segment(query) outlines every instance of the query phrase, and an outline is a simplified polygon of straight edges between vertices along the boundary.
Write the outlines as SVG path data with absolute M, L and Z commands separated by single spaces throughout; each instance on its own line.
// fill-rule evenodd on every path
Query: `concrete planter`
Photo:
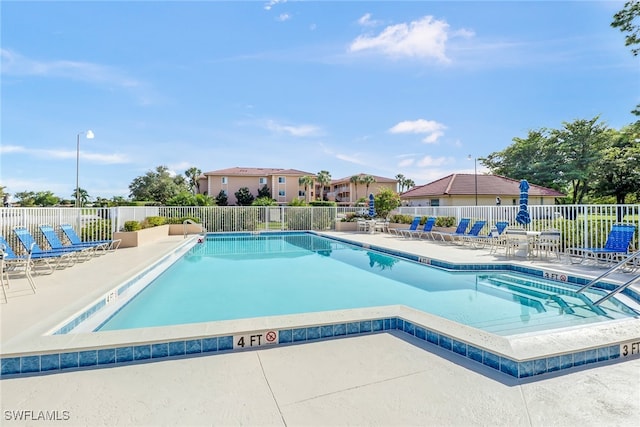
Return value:
M 169 224 L 169 230 L 168 235 L 183 235 L 185 232 L 185 224 Z M 186 230 L 187 234 L 198 234 L 202 232 L 202 224 L 186 224 Z
M 335 229 L 336 231 L 345 232 L 353 232 L 357 231 L 357 223 L 355 222 L 344 222 L 339 221 L 335 222 Z
M 124 232 L 115 232 L 113 235 L 113 239 L 121 239 L 120 248 L 135 247 L 154 242 L 169 235 L 169 225 L 161 225 L 163 226 L 151 227 L 136 231 Z

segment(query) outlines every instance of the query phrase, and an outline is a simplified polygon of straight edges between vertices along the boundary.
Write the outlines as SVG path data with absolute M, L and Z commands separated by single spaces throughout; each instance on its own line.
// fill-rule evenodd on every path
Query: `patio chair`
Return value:
M 416 230 L 419 225 L 421 220 L 421 216 L 416 216 L 412 221 L 409 227 L 407 228 L 400 228 L 390 229 L 390 233 L 391 231 L 395 232 L 395 234 L 400 236 L 403 231 L 409 231 Z
M 31 274 L 32 264 L 31 255 L 21 256 L 15 254 L 11 247 L 3 236 L 0 236 L 0 284 L 5 299 L 8 303 L 5 287 L 9 288 L 9 273 L 24 273 L 24 274 L 34 294 L 36 291 L 36 286 Z
M 84 255 L 85 259 L 94 255 L 99 246 L 105 247 L 102 245 L 64 245 L 56 233 L 53 227 L 49 225 L 41 225 L 39 228 L 48 244 L 52 250 L 68 251 L 77 251 L 79 256 Z
M 543 230 L 540 234 L 532 243 L 532 248 L 538 257 L 542 257 L 543 255 L 548 258 L 550 255 L 554 255 L 559 261 L 561 258 L 561 234 L 560 230 L 554 229 L 549 229 L 547 230 Z
M 401 230 L 402 236 L 408 238 L 411 236 L 416 236 L 417 238 L 421 238 L 423 234 L 427 234 L 431 237 L 431 232 L 436 221 L 436 217 L 428 217 L 424 224 L 424 225 L 421 229 L 417 228 L 414 230 Z
M 462 243 L 468 243 L 473 245 L 480 244 L 484 245 L 484 241 L 490 236 L 488 235 L 479 235 L 480 231 L 485 227 L 487 221 L 483 220 L 477 220 L 471 227 L 468 232 L 456 237 L 456 239 Z
M 497 249 L 504 248 L 506 252 L 506 236 L 505 231 L 508 227 L 509 223 L 505 221 L 496 222 L 494 228 L 491 229 L 490 236 L 490 240 L 489 240 L 491 244 L 490 253 L 495 253 L 499 250 Z
M 435 241 L 436 236 L 440 237 L 443 242 L 446 242 L 448 237 L 450 241 L 454 241 L 458 237 L 465 233 L 471 221 L 471 218 L 462 218 L 458 224 L 457 229 L 453 232 L 446 232 L 432 231 L 431 235 L 432 235 Z
M 97 249 L 103 249 L 109 251 L 115 251 L 119 247 L 122 240 L 121 239 L 109 240 L 83 241 L 81 239 L 70 224 L 60 224 L 60 228 L 66 237 L 72 245 L 78 246 L 83 244 L 88 245 L 102 245 Z
M 613 225 L 609 233 L 606 241 L 604 247 L 599 248 L 595 247 L 572 247 L 567 250 L 572 264 L 578 264 L 590 260 L 607 263 L 612 262 L 628 254 L 629 246 L 633 238 L 635 231 L 635 225 L 622 223 Z
M 74 249 L 70 250 L 43 250 L 36 241 L 29 231 L 23 227 L 14 227 L 14 232 L 26 253 L 31 254 L 32 260 L 38 259 L 47 262 L 51 268 L 55 269 L 56 268 L 70 265 L 76 262 L 78 258 L 77 256 L 78 250 Z M 55 266 L 51 266 L 50 261 L 56 261 Z

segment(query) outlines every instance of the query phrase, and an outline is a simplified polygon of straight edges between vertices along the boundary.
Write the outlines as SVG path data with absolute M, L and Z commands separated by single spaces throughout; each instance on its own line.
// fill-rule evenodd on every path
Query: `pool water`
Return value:
M 604 295 L 597 289 L 581 295 L 575 293 L 575 286 L 508 272 L 449 272 L 408 260 L 365 249 L 311 234 L 295 233 L 291 234 L 227 236 L 211 235 L 202 243 L 196 245 L 97 329 L 101 331 L 283 315 L 401 304 L 500 335 L 506 335 L 580 325 L 632 316 L 636 313 L 613 298 L 598 308 L 591 303 Z

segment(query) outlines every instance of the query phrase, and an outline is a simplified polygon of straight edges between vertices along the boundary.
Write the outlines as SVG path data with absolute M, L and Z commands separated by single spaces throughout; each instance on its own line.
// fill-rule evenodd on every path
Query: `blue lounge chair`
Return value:
M 83 255 L 87 257 L 93 256 L 96 252 L 98 245 L 64 245 L 57 235 L 53 227 L 49 225 L 42 225 L 39 227 L 45 239 L 51 248 L 52 250 L 69 251 L 77 251 L 79 256 Z
M 431 236 L 431 232 L 436 221 L 436 217 L 428 217 L 424 225 L 421 229 L 417 228 L 415 230 L 411 230 L 405 229 L 400 231 L 403 237 L 414 237 L 421 238 L 423 234 L 427 234 L 427 235 Z
M 421 220 L 421 216 L 416 216 L 412 221 L 409 227 L 410 228 L 402 228 L 390 229 L 390 231 L 392 230 L 398 235 L 402 235 L 400 234 L 404 231 L 415 231 L 419 225 Z
M 70 224 L 61 224 L 60 228 L 64 234 L 71 244 L 75 246 L 84 245 L 101 245 L 98 249 L 104 248 L 106 250 L 113 251 L 117 249 L 121 243 L 121 239 L 109 240 L 83 241 L 81 239 Z
M 453 232 L 438 232 L 432 231 L 432 237 L 433 235 L 435 240 L 436 236 L 440 237 L 443 242 L 447 242 L 447 237 L 450 241 L 454 241 L 458 237 L 465 233 L 471 221 L 470 218 L 462 218 L 459 223 L 455 231 Z
M 635 231 L 635 225 L 631 224 L 614 224 L 608 235 L 605 245 L 601 248 L 593 247 L 578 247 L 568 248 L 568 253 L 572 264 L 584 263 L 584 261 L 589 259 L 598 262 L 611 262 L 615 261 L 619 258 L 627 255 L 630 243 L 632 241 Z
M 33 264 L 30 254 L 23 256 L 16 255 L 16 254 L 3 236 L 0 236 L 0 284 L 6 301 L 8 302 L 5 287 L 9 288 L 9 272 L 22 272 L 24 273 L 34 294 L 36 291 L 36 286 L 31 274 Z
M 471 227 L 468 232 L 456 237 L 458 241 L 459 240 L 463 243 L 469 243 L 473 245 L 480 243 L 484 246 L 484 241 L 490 236 L 488 235 L 481 236 L 479 233 L 485 226 L 488 221 L 480 220 L 474 223 Z
M 77 260 L 77 256 L 78 251 L 76 249 L 66 250 L 43 250 L 36 241 L 29 231 L 23 227 L 15 227 L 14 231 L 25 252 L 30 254 L 35 261 L 36 258 L 48 261 L 55 260 L 56 262 L 55 268 L 63 266 L 62 261 L 66 261 L 66 265 L 70 265 Z

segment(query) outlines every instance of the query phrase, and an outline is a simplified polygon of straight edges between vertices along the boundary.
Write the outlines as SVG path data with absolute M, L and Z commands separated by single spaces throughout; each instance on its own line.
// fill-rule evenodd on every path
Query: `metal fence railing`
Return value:
M 123 207 L 101 208 L 68 208 L 58 207 L 36 208 L 0 208 L 0 234 L 15 248 L 19 248 L 13 232 L 14 227 L 27 227 L 35 237 L 40 238 L 39 225 L 48 224 L 57 228 L 61 224 L 67 223 L 72 225 L 84 240 L 101 240 L 111 238 L 113 232 L 122 230 L 127 221 L 141 222 L 149 217 L 162 216 L 175 223 L 181 223 L 186 219 L 193 219 L 201 223 L 208 232 L 285 230 L 334 230 L 336 222 L 347 214 L 360 212 L 364 208 L 346 207 L 301 207 L 283 206 L 249 207 L 196 206 L 192 207 Z M 640 227 L 640 204 L 628 205 L 530 205 L 528 210 L 532 221 L 523 228 L 539 231 L 552 228 L 561 230 L 563 249 L 574 247 L 603 247 L 613 223 L 625 222 L 636 225 L 636 231 L 631 246 L 632 250 L 639 250 L 638 231 Z M 512 226 L 520 226 L 515 220 L 519 206 L 462 206 L 458 207 L 402 207 L 391 213 L 412 216 L 452 217 L 455 224 L 462 218 L 482 219 L 487 221 L 488 227 L 499 221 L 506 221 Z

